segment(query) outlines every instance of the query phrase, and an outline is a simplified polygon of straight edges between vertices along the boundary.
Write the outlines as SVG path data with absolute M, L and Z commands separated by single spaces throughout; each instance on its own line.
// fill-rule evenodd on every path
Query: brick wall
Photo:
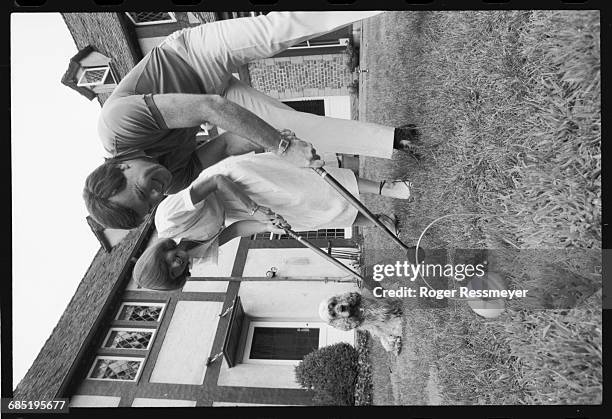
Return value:
M 348 95 L 347 86 L 352 82 L 352 76 L 345 64 L 345 54 L 338 54 L 315 55 L 292 57 L 279 57 L 261 60 L 248 64 L 251 82 L 254 88 L 276 98 L 283 99 L 302 97 Z

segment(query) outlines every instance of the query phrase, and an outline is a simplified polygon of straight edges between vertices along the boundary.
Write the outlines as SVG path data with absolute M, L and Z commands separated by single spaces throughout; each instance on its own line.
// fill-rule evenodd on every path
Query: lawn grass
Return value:
M 434 351 L 440 364 L 444 365 L 444 370 L 439 374 L 442 388 L 442 395 L 446 404 L 599 404 L 602 400 L 602 358 L 601 293 L 596 293 L 578 308 L 567 310 L 519 310 L 509 309 L 498 319 L 486 320 L 473 315 L 465 305 L 452 302 L 450 309 L 443 313 L 434 336 Z
M 445 142 L 437 158 L 453 162 L 444 166 L 445 173 L 462 192 L 461 197 L 479 213 L 504 214 L 504 218 L 490 218 L 479 223 L 489 246 L 502 238 L 521 248 L 564 247 L 601 248 L 601 138 L 599 40 L 599 16 L 597 12 L 473 12 L 432 14 L 424 28 L 423 57 L 418 70 L 431 75 L 430 82 L 416 92 L 426 110 L 425 130 L 430 140 Z
M 422 242 L 425 248 L 457 249 L 489 249 L 494 263 L 489 268 L 503 274 L 512 289 L 529 289 L 533 298 L 508 302 L 508 311 L 495 321 L 479 318 L 463 302 L 447 301 L 445 309 L 405 310 L 409 337 L 419 358 L 435 364 L 443 404 L 555 404 L 600 403 L 602 399 L 601 345 L 601 226 L 601 131 L 599 13 L 595 11 L 486 11 L 480 12 L 404 12 L 384 14 L 364 32 L 360 67 L 369 69 L 360 82 L 360 119 L 396 126 L 409 122 L 417 123 L 423 134 L 425 160 L 420 165 L 406 156 L 395 155 L 392 161 L 363 157 L 360 169 L 362 176 L 372 178 L 409 177 L 415 182 L 418 201 L 410 205 L 365 197 L 365 203 L 376 212 L 396 212 L 402 221 L 402 239 L 412 243 L 431 220 L 445 214 L 475 212 L 496 217 L 447 219 L 431 228 Z M 410 403 L 409 398 L 395 399 L 386 382 L 396 380 L 394 389 L 410 393 L 411 389 L 402 385 L 414 377 L 386 374 L 387 362 L 374 343 L 373 354 L 374 403 Z M 397 249 L 377 231 L 364 228 L 366 265 L 380 262 L 381 257 Z M 406 370 L 403 374 L 427 372 Z

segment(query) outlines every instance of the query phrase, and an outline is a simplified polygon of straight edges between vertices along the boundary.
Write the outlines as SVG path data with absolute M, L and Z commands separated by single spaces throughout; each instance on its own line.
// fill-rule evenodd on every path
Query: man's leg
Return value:
M 195 70 L 202 78 L 207 93 L 220 93 L 232 72 L 236 72 L 238 67 L 254 60 L 268 58 L 281 52 L 291 46 L 306 40 L 335 30 L 359 20 L 374 16 L 383 12 L 363 11 L 343 11 L 341 12 L 273 12 L 255 17 L 224 20 L 182 30 L 170 35 L 163 43 L 178 52 Z
M 394 128 L 376 124 L 357 121 L 320 116 L 296 111 L 284 104 L 248 86 L 239 80 L 232 78 L 224 92 L 225 97 L 249 110 L 276 128 L 281 129 L 285 128 L 294 132 L 299 139 L 312 143 L 318 152 L 326 152 L 364 155 L 383 158 L 391 158 L 393 148 Z

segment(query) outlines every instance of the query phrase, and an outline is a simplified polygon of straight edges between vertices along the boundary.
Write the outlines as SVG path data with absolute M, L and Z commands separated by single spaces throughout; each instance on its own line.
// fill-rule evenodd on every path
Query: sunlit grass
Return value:
M 601 343 L 601 226 L 601 133 L 599 13 L 595 11 L 414 12 L 385 18 L 389 28 L 380 39 L 371 39 L 365 62 L 369 69 L 366 91 L 359 99 L 368 101 L 360 119 L 390 124 L 417 123 L 422 131 L 425 158 L 420 166 L 402 156 L 390 161 L 362 158 L 361 174 L 373 178 L 409 176 L 415 182 L 419 200 L 413 204 L 395 203 L 391 206 L 381 200 L 366 198 L 366 204 L 377 211 L 394 210 L 402 219 L 402 239 L 411 243 L 433 218 L 450 213 L 473 212 L 496 217 L 449 219 L 431 228 L 422 243 L 427 248 L 486 248 L 497 254 L 497 267 L 513 289 L 530 289 L 532 300 L 509 302 L 507 312 L 495 320 L 482 320 L 462 302 L 451 302 L 447 309 L 405 313 L 421 355 L 435 362 L 445 404 L 555 404 L 600 403 L 602 398 Z M 372 229 L 365 229 L 365 252 L 383 254 L 393 247 L 389 240 Z

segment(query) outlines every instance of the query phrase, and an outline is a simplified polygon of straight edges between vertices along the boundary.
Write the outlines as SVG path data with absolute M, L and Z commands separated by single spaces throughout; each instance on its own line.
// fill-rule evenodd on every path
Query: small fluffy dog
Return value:
M 401 320 L 402 313 L 401 300 L 393 298 L 377 298 L 366 296 L 356 292 L 350 292 L 333 296 L 321 302 L 319 309 L 320 317 L 334 327 L 345 331 L 357 328 L 369 332 L 374 336 L 379 337 L 384 349 L 397 355 L 401 352 L 401 337 L 402 333 Z

